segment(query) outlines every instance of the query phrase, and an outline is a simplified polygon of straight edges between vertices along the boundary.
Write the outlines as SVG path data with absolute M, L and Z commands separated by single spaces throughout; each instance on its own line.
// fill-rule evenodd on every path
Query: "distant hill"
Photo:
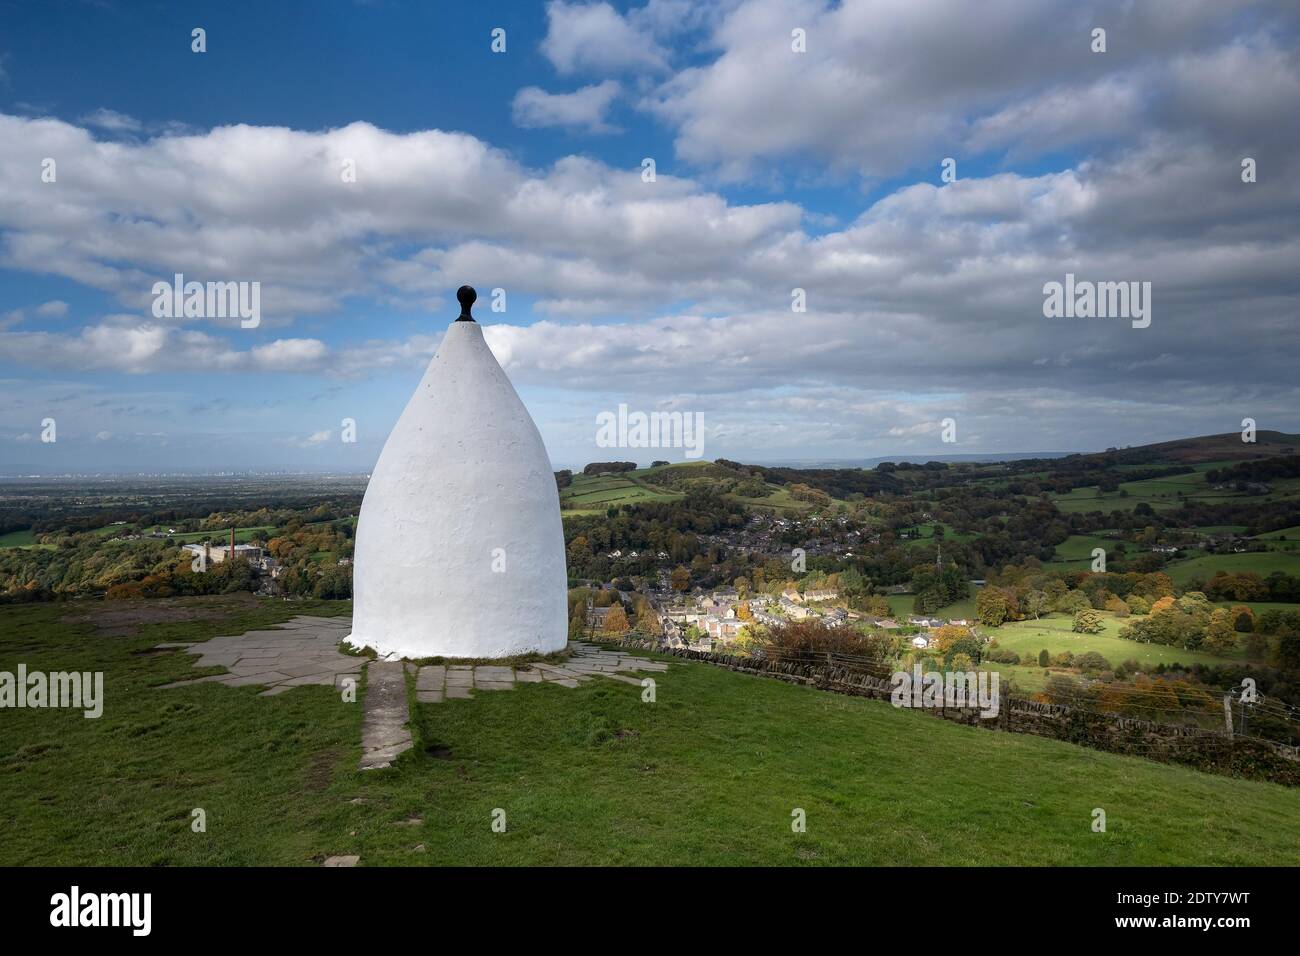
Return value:
M 783 467 L 805 469 L 873 468 L 884 462 L 923 464 L 930 461 L 949 462 L 993 463 L 1032 459 L 1053 459 L 1067 457 L 1075 452 L 1019 452 L 992 454 L 900 454 L 860 459 L 756 459 L 751 463 L 771 467 Z
M 1246 443 L 1239 432 L 1189 438 L 1114 450 L 1114 454 L 1125 464 L 1135 464 L 1164 461 L 1192 464 L 1221 461 L 1244 460 L 1295 454 L 1300 446 L 1300 435 L 1283 433 L 1278 431 L 1257 431 L 1255 443 Z
M 918 482 L 944 481 L 945 466 L 976 467 L 969 477 L 1003 481 L 1037 471 L 1089 476 L 1075 484 L 1096 486 L 1099 472 L 1165 466 L 1172 472 L 1190 472 L 1193 466 L 1219 462 L 1226 463 L 1296 454 L 1300 435 L 1260 430 L 1254 443 L 1244 443 L 1239 432 L 1195 437 L 1088 453 L 1060 452 L 892 456 L 855 460 L 803 461 L 793 466 L 726 460 L 675 463 L 617 473 L 576 474 L 560 494 L 565 514 L 597 514 L 622 505 L 677 500 L 692 490 L 712 490 L 748 506 L 766 510 L 807 511 L 826 503 L 835 505 L 852 495 L 905 494 L 916 491 Z M 1149 497 L 1136 492 L 1152 491 L 1151 504 L 1165 508 L 1182 502 L 1178 490 L 1197 498 L 1204 481 L 1196 474 L 1180 480 L 1199 482 L 1197 488 L 1133 488 L 1131 500 L 1119 503 L 1128 509 Z M 1056 498 L 1063 511 L 1088 510 L 1111 503 L 1103 492 L 1079 490 Z M 805 486 L 829 495 L 829 503 L 808 495 Z M 1215 498 L 1232 497 L 1232 492 L 1215 492 Z

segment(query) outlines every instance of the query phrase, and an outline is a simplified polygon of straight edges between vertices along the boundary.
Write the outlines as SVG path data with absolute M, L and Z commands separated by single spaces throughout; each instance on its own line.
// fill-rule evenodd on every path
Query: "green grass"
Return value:
M 30 528 L 0 535 L 0 548 L 14 548 L 29 547 L 35 545 L 35 540 L 33 532 Z
M 683 498 L 684 494 L 646 485 L 639 476 L 650 471 L 646 469 L 614 476 L 595 476 L 575 475 L 571 484 L 560 492 L 561 503 L 564 514 L 602 514 L 610 507 L 619 507 L 626 504 L 639 504 L 657 501 L 669 501 Z
M 1230 573 L 1253 572 L 1265 577 L 1274 571 L 1282 571 L 1291 575 L 1300 575 L 1300 554 L 1287 551 L 1268 551 L 1204 555 L 1168 564 L 1165 569 L 1176 585 L 1181 587 L 1196 577 L 1208 580 L 1219 570 Z
M 950 619 L 959 619 L 976 620 L 975 603 L 979 591 L 979 587 L 972 587 L 970 596 L 940 609 L 928 616 Z M 906 623 L 907 618 L 915 613 L 913 609 L 915 594 L 901 594 L 899 595 L 887 595 L 886 599 L 896 620 L 900 623 Z
M 602 514 L 610 507 L 678 500 L 685 497 L 685 493 L 648 482 L 644 479 L 657 469 L 638 469 L 614 475 L 575 475 L 570 485 L 559 492 L 563 513 L 567 515 L 583 515 Z M 795 499 L 784 486 L 767 483 L 764 497 L 752 498 L 731 494 L 724 496 L 729 500 L 741 503 L 755 510 L 805 513 L 813 510 L 815 506 L 808 502 Z M 712 462 L 702 461 L 675 464 L 669 467 L 675 469 L 708 467 Z M 832 499 L 831 508 L 843 503 L 838 499 Z M 701 475 L 700 479 L 708 481 L 708 476 Z
M 1017 687 L 1031 691 L 1039 690 L 1045 683 L 1043 670 L 1036 665 L 1039 651 L 1045 649 L 1052 655 L 1068 651 L 1077 656 L 1090 650 L 1100 653 L 1114 666 L 1126 660 L 1136 660 L 1146 669 L 1154 669 L 1158 664 L 1193 663 L 1199 662 L 1209 665 L 1221 665 L 1234 659 L 1203 652 L 1124 640 L 1117 635 L 1127 621 L 1102 611 L 1104 630 L 1097 634 L 1082 634 L 1071 631 L 1071 616 L 1054 612 L 1037 621 L 1029 620 L 1009 623 L 996 628 L 980 628 L 981 632 L 997 640 L 999 647 L 1016 652 L 1027 664 L 1018 665 L 986 664 L 987 669 L 999 670 L 1006 677 L 1014 677 Z
M 1118 553 L 1118 547 L 1125 543 L 1113 538 L 1106 538 L 1095 535 L 1071 535 L 1067 540 L 1056 546 L 1053 560 L 1044 564 L 1045 567 L 1060 570 L 1090 570 L 1093 559 L 1092 552 L 1094 548 L 1101 548 L 1105 550 L 1109 561 Z M 1126 548 L 1131 552 L 1135 546 L 1127 543 Z
M 177 543 L 194 543 L 211 539 L 214 544 L 229 541 L 230 528 L 197 532 L 181 532 L 168 536 Z M 273 530 L 273 526 L 268 525 L 235 529 L 235 537 L 236 543 L 246 543 L 253 540 L 264 538 L 267 533 Z M 145 534 L 153 532 L 166 532 L 167 526 L 155 526 L 141 532 Z
M 1120 491 L 1102 493 L 1096 485 L 1072 489 L 1068 494 L 1053 494 L 1052 498 L 1059 509 L 1067 513 L 1098 511 L 1107 512 L 1115 510 L 1131 511 L 1142 501 L 1159 510 L 1180 507 L 1184 498 L 1206 503 L 1218 503 L 1232 499 L 1259 501 L 1296 497 L 1300 492 L 1300 481 L 1289 479 L 1269 483 L 1272 490 L 1268 496 L 1251 496 L 1231 490 L 1217 490 L 1205 482 L 1203 474 L 1206 470 L 1224 467 L 1228 462 L 1206 462 L 1193 466 L 1196 470 L 1187 474 L 1120 483 Z
M 217 634 L 265 624 L 321 605 L 240 602 L 206 605 L 216 616 L 199 621 L 146 624 L 135 635 L 104 636 L 65 616 L 102 611 L 103 605 L 0 608 L 0 668 L 106 670 L 106 710 L 99 721 L 68 711 L 6 711 L 0 746 L 0 800 L 7 823 L 0 864 L 310 865 L 327 855 L 359 853 L 363 865 L 509 864 L 1182 865 L 1297 865 L 1300 849 L 1277 835 L 1300 831 L 1300 791 L 1093 751 L 1054 741 L 962 726 L 876 702 L 678 661 L 657 678 L 657 703 L 644 704 L 638 687 L 598 679 L 573 690 L 542 684 L 414 709 L 417 745 L 388 770 L 358 773 L 361 704 L 346 704 L 329 688 L 311 687 L 264 699 L 253 689 L 202 685 L 160 692 L 153 685 L 194 674 L 184 653 L 141 654 L 161 640 Z M 1090 832 L 1092 808 L 1107 809 L 1108 833 Z M 190 832 L 194 807 L 207 810 L 208 832 Z M 791 832 L 792 809 L 807 811 L 807 834 Z M 506 812 L 507 832 L 491 831 L 493 809 Z

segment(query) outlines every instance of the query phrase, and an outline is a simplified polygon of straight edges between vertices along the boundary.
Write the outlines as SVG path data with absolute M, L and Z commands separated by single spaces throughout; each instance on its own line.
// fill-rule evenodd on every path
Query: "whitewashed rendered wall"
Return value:
M 551 652 L 565 647 L 567 631 L 567 583 L 563 534 L 555 479 L 539 431 L 488 347 L 477 322 L 454 322 L 383 449 L 364 496 L 355 541 L 353 645 L 401 656 L 501 657 L 531 652 Z

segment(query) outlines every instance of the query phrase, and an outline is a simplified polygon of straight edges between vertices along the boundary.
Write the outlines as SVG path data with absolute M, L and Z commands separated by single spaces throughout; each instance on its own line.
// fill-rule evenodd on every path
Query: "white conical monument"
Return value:
M 354 556 L 354 616 L 350 644 L 371 647 L 384 656 L 490 658 L 561 650 L 567 641 L 567 574 L 557 486 L 541 436 L 470 313 L 477 293 L 466 285 L 456 293 L 463 312 L 451 325 L 416 390 L 388 438 L 369 481 L 359 515 Z

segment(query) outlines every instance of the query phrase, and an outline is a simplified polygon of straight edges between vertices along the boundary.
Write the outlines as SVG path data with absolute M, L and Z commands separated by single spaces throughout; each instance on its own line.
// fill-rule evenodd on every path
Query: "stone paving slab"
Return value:
M 399 755 L 413 745 L 411 734 L 407 725 L 409 717 L 408 711 L 405 670 L 401 662 L 375 661 L 369 665 L 362 736 L 362 757 L 358 768 L 363 770 L 387 767 Z
M 338 644 L 350 631 L 350 620 L 301 615 L 277 628 L 251 631 L 238 635 L 222 635 L 200 643 L 169 642 L 160 646 L 169 649 L 179 649 L 196 656 L 195 667 L 224 667 L 230 672 L 220 681 L 231 686 L 266 684 L 270 687 L 327 686 L 335 685 L 337 675 L 351 675 L 358 678 L 366 659 L 340 653 Z M 167 688 L 185 686 L 193 681 L 168 683 Z
M 445 666 L 436 665 L 419 668 L 416 683 L 417 690 L 441 690 L 445 685 L 447 672 Z
M 610 674 L 607 675 L 610 679 L 626 683 L 631 685 L 641 687 L 641 679 L 620 674 Z
M 476 691 L 504 691 L 524 683 L 545 683 L 573 689 L 593 679 L 606 678 L 639 687 L 638 672 L 666 673 L 669 664 L 639 657 L 617 649 L 584 642 L 569 643 L 570 658 L 561 664 L 542 662 L 523 666 L 454 664 L 417 666 L 408 662 L 372 662 L 339 652 L 338 645 L 350 632 L 350 620 L 301 615 L 277 627 L 217 637 L 199 643 L 172 641 L 158 646 L 196 655 L 195 667 L 224 667 L 228 673 L 168 683 L 166 689 L 207 682 L 236 686 L 266 685 L 260 696 L 274 696 L 299 686 L 331 686 L 341 690 L 347 678 L 360 682 L 362 668 L 371 667 L 365 705 L 368 721 L 372 699 L 383 699 L 390 691 L 376 689 L 376 666 L 385 665 L 380 672 L 388 673 L 391 667 L 401 680 L 401 735 L 389 727 L 393 741 L 366 748 L 362 764 L 385 765 L 411 745 L 409 731 L 405 729 L 405 674 L 414 676 L 418 703 L 441 703 L 451 699 L 471 699 Z

